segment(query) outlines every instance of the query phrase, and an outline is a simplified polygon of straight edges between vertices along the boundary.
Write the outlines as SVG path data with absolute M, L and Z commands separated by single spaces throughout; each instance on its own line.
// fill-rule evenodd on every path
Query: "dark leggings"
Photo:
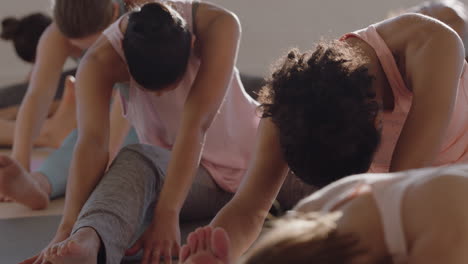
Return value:
M 21 104 L 22 100 L 25 95 L 29 85 L 29 81 L 24 83 L 20 83 L 7 86 L 0 88 L 0 109 L 3 108 L 19 105 Z M 59 99 L 62 97 L 64 89 L 65 80 L 68 75 L 76 76 L 76 69 L 72 69 L 64 72 L 61 75 L 56 94 L 54 99 Z

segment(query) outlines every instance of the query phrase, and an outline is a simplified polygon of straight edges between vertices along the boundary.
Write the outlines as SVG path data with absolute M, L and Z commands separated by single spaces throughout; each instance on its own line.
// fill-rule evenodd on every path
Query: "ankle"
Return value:
M 33 178 L 38 184 L 40 189 L 41 189 L 49 198 L 52 192 L 52 188 L 50 183 L 47 177 L 43 174 L 39 172 L 33 172 L 31 174 Z
M 100 237 L 94 228 L 88 227 L 84 227 L 79 229 L 74 233 L 78 236 L 82 237 L 86 239 L 86 241 L 91 242 L 94 247 L 96 248 L 96 252 L 98 252 L 100 250 L 102 242 Z

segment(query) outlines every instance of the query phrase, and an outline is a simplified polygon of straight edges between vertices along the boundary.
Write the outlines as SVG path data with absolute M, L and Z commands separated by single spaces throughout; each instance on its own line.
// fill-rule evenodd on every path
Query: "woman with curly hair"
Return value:
M 385 20 L 353 33 L 347 34 L 338 41 L 323 42 L 317 45 L 316 49 L 302 54 L 293 49 L 279 64 L 260 95 L 264 117 L 260 122 L 255 155 L 242 186 L 231 201 L 217 215 L 210 225 L 224 228 L 230 239 L 230 258 L 235 259 L 248 249 L 260 232 L 266 215 L 286 176 L 289 168 L 304 182 L 321 187 L 348 175 L 367 172 L 392 172 L 424 167 L 468 162 L 468 70 L 462 41 L 455 31 L 440 21 L 421 14 L 405 14 L 395 18 Z

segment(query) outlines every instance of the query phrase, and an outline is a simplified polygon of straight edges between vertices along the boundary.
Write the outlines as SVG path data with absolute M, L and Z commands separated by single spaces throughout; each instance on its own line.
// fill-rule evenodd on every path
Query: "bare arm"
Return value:
M 113 85 L 123 76 L 127 76 L 126 67 L 105 37 L 101 37 L 94 45 L 80 64 L 77 75 L 76 87 L 77 103 L 78 139 L 73 156 L 67 190 L 64 213 L 60 227 L 59 232 L 70 232 L 83 205 L 101 178 L 106 168 L 109 156 L 109 133 L 110 121 L 109 108 Z
M 201 5 L 197 19 L 197 36 L 200 49 L 201 64 L 196 78 L 185 104 L 181 126 L 172 152 L 172 156 L 169 165 L 166 178 L 156 210 L 156 215 L 166 212 L 177 215 L 181 209 L 194 177 L 196 169 L 198 168 L 205 139 L 205 133 L 210 126 L 221 104 L 231 80 L 236 60 L 240 34 L 240 26 L 235 16 L 225 11 L 210 5 Z
M 437 19 L 443 22 L 455 30 L 466 44 L 466 38 L 468 38 L 468 21 L 466 15 L 467 10 L 462 2 L 458 1 L 441 1 L 439 2 L 435 2 L 425 3 L 421 5 L 415 7 L 408 10 L 408 12 L 414 12 L 426 15 Z
M 258 236 L 260 232 L 267 214 L 283 183 L 287 175 L 288 169 L 287 165 L 283 158 L 280 147 L 277 127 L 269 118 L 261 119 L 258 133 L 253 160 L 249 168 L 246 176 L 239 189 L 231 201 L 220 211 L 210 225 L 223 227 L 228 233 L 231 243 L 231 255 L 232 259 L 237 259 L 243 252 L 247 250 Z
M 433 27 L 427 29 L 433 32 L 424 42 L 419 40 L 414 43 L 410 40 L 405 51 L 406 67 L 409 74 L 410 84 L 413 90 L 413 100 L 412 105 L 393 154 L 390 171 L 398 171 L 428 166 L 433 162 L 441 147 L 442 141 L 447 129 L 453 110 L 464 61 L 464 54 L 463 45 L 456 33 L 435 23 Z
M 18 114 L 13 147 L 13 158 L 20 162 L 21 165 L 28 170 L 30 165 L 30 156 L 33 144 L 40 132 L 42 125 L 46 118 L 55 94 L 62 69 L 66 59 L 72 53 L 73 49 L 69 42 L 59 31 L 55 24 L 51 24 L 41 37 L 38 47 L 36 63 L 33 69 L 31 80 L 26 94 L 21 106 Z

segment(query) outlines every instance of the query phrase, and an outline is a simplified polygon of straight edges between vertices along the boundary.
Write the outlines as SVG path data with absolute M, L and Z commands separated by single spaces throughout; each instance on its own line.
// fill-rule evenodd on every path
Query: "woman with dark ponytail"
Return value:
M 6 41 L 11 41 L 15 49 L 17 55 L 24 61 L 34 65 L 36 57 L 36 51 L 39 40 L 42 34 L 53 21 L 50 17 L 41 13 L 34 13 L 18 19 L 19 18 L 11 17 L 4 18 L 1 24 L 1 29 L 0 38 Z M 62 101 L 65 87 L 70 86 L 70 82 L 65 81 L 68 75 L 75 75 L 76 69 L 64 71 L 61 75 L 53 101 L 48 110 L 48 120 L 44 125 L 39 135 L 34 141 L 34 146 L 39 147 L 44 147 L 55 148 L 59 147 L 63 139 L 63 128 L 59 128 L 58 124 L 69 118 L 66 114 L 68 109 L 75 106 L 69 102 L 73 100 L 72 87 L 66 92 L 65 100 Z M 8 85 L 0 88 L 0 145 L 5 146 L 12 146 L 14 139 L 15 120 L 17 116 L 19 106 L 25 95 L 29 84 L 30 73 L 24 82 Z
M 238 188 L 252 157 L 259 117 L 256 113 L 258 104 L 246 94 L 235 67 L 241 31 L 239 21 L 234 13 L 211 4 L 186 0 L 182 1 L 151 1 L 119 19 L 104 32 L 104 36 L 93 45 L 80 65 L 77 77 L 77 91 L 79 134 L 69 181 L 63 219 L 56 236 L 39 258 L 54 263 L 68 263 L 78 259 L 82 263 L 120 263 L 124 254 L 133 255 L 143 249 L 143 263 L 172 263 L 171 257 L 177 256 L 180 243 L 179 221 L 210 220 L 225 203 L 231 199 Z M 106 148 L 109 135 L 108 110 L 113 83 L 127 81 L 131 84 L 122 97 L 125 114 L 136 130 L 142 144 L 127 146 L 121 151 L 106 172 L 107 159 Z M 293 204 L 312 189 L 299 184 L 291 176 L 283 188 L 289 192 L 280 203 Z M 145 220 L 151 221 L 143 235 L 138 236 L 138 231 Z
M 5 18 L 2 22 L 2 31 L 0 36 L 2 39 L 12 41 L 19 57 L 26 62 L 31 63 L 35 62 L 37 44 L 38 44 L 40 37 L 46 28 L 52 23 L 52 19 L 48 16 L 41 13 L 35 13 L 20 19 L 9 17 Z

